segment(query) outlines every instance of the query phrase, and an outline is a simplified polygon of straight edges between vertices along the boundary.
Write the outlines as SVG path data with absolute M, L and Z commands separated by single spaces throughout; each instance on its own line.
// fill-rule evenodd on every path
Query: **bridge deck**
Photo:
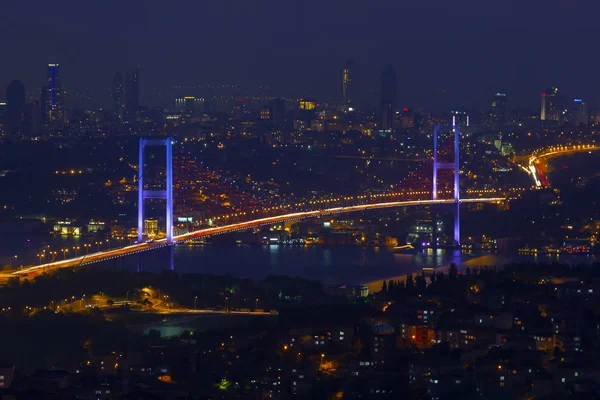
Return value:
M 453 199 L 443 199 L 439 200 L 421 200 L 389 202 L 330 208 L 322 210 L 291 213 L 278 216 L 268 217 L 212 228 L 208 228 L 173 237 L 175 243 L 189 241 L 199 238 L 238 231 L 261 226 L 274 224 L 287 221 L 318 217 L 320 216 L 353 212 L 387 208 L 424 205 L 447 204 L 455 203 Z M 140 243 L 112 250 L 98 252 L 78 257 L 24 268 L 13 272 L 0 274 L 0 280 L 5 280 L 11 277 L 19 277 L 35 275 L 55 269 L 76 267 L 109 260 L 168 246 L 165 238 L 151 243 Z M 504 201 L 504 198 L 475 198 L 473 199 L 462 199 L 460 203 L 485 202 L 492 203 Z

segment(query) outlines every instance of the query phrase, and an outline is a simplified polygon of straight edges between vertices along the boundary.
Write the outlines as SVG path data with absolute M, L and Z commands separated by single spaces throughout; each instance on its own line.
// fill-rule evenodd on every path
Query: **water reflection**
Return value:
M 584 262 L 589 263 L 595 261 L 596 257 L 574 256 L 501 254 L 468 254 L 453 250 L 429 250 L 412 254 L 398 254 L 387 248 L 343 246 L 285 246 L 269 245 L 261 246 L 191 245 L 178 245 L 173 248 L 173 258 L 175 270 L 179 273 L 191 273 L 230 274 L 237 277 L 260 280 L 269 275 L 276 274 L 302 277 L 313 280 L 318 280 L 326 284 L 356 284 L 379 281 L 393 277 L 398 279 L 408 273 L 421 272 L 424 266 L 439 269 L 447 269 L 450 263 L 455 263 L 459 268 L 502 265 L 512 261 L 561 262 L 573 264 Z M 50 246 L 54 248 L 82 243 L 79 239 L 56 237 L 31 239 L 20 237 L 6 237 L 1 250 L 5 254 L 19 253 L 19 260 L 25 260 L 28 256 L 30 264 L 37 263 L 36 254 L 44 246 Z M 171 264 L 171 252 L 166 249 L 143 254 L 143 266 L 145 271 L 156 272 L 169 268 Z M 117 268 L 136 272 L 139 258 L 135 255 L 127 257 L 116 263 Z M 100 264 L 112 268 L 116 267 L 114 261 Z

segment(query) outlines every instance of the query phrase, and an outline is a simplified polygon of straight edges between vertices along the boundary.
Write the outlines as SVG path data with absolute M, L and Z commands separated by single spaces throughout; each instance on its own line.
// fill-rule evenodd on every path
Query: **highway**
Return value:
M 600 146 L 592 144 L 582 144 L 578 145 L 556 146 L 534 152 L 530 157 L 528 161 L 528 165 L 525 169 L 532 177 L 537 188 L 548 187 L 549 183 L 548 182 L 539 169 L 538 165 L 540 159 L 546 158 L 550 158 L 571 153 L 582 152 L 587 152 L 600 150 Z
M 218 227 L 203 229 L 173 237 L 175 243 L 182 243 L 197 239 L 259 227 L 265 225 L 270 225 L 288 221 L 337 214 L 364 211 L 378 209 L 411 206 L 423 206 L 439 204 L 454 204 L 454 199 L 444 199 L 440 200 L 422 200 L 387 202 L 341 207 L 337 207 L 320 210 L 299 212 L 241 222 Z M 86 255 L 24 268 L 14 272 L 0 273 L 0 279 L 5 281 L 11 277 L 31 277 L 52 270 L 64 268 L 71 268 L 109 260 L 168 246 L 165 238 L 153 242 L 139 243 L 111 250 L 97 252 Z M 486 202 L 491 203 L 504 202 L 504 198 L 497 197 L 495 198 L 484 198 L 462 199 L 460 203 Z

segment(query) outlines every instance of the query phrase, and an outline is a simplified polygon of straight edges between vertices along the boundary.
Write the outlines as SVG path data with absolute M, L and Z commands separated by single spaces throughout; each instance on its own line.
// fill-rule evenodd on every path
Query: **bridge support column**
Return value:
M 459 145 L 460 137 L 459 126 L 456 124 L 454 124 L 454 199 L 456 204 L 456 208 L 454 218 L 454 241 L 458 247 L 460 245 L 460 174 Z
M 169 270 L 173 271 L 175 270 L 174 259 L 174 247 L 176 246 L 170 245 L 172 246 L 168 246 L 169 256 Z
M 165 139 L 152 139 L 140 138 L 139 149 L 138 182 L 138 242 L 142 243 L 144 234 L 144 199 L 164 199 L 166 202 L 166 239 L 168 244 L 173 244 L 173 179 L 172 156 L 172 139 L 168 137 Z M 166 146 L 166 185 L 165 190 L 144 190 L 144 151 L 146 146 Z
M 137 272 L 142 272 L 143 270 L 143 262 L 142 255 L 140 252 L 137 257 Z
M 460 133 L 458 124 L 456 124 L 456 118 L 453 116 L 453 124 L 450 128 L 452 129 L 454 136 L 454 163 L 438 163 L 437 149 L 438 147 L 438 138 L 441 128 L 437 123 L 434 127 L 433 142 L 433 166 L 432 189 L 432 200 L 438 200 L 438 187 L 437 178 L 439 169 L 454 169 L 453 196 L 456 207 L 454 214 L 454 221 L 453 238 L 456 245 L 460 247 L 460 162 L 459 149 Z M 438 226 L 434 225 L 433 229 L 436 230 Z

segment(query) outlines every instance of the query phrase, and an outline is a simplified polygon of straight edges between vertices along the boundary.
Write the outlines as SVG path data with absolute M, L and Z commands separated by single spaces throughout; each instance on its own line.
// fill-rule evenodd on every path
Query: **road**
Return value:
M 297 220 L 335 214 L 363 211 L 377 209 L 411 206 L 443 204 L 455 203 L 453 199 L 443 199 L 441 200 L 421 200 L 388 202 L 351 206 L 330 208 L 322 210 L 299 212 L 264 218 L 217 227 L 204 229 L 180 235 L 174 237 L 174 242 L 180 243 L 221 234 L 245 230 L 252 228 L 279 223 L 292 220 Z M 166 239 L 151 242 L 135 244 L 116 249 L 98 252 L 78 257 L 27 267 L 17 271 L 5 273 L 0 273 L 0 281 L 5 281 L 12 277 L 29 277 L 62 268 L 71 268 L 118 258 L 168 246 Z M 491 203 L 503 202 L 504 198 L 498 197 L 494 198 L 485 198 L 463 199 L 460 203 L 486 202 Z
M 540 168 L 540 159 L 545 159 L 578 152 L 588 152 L 600 150 L 600 146 L 593 144 L 582 144 L 578 145 L 556 146 L 534 152 L 529 158 L 528 162 L 528 166 L 524 169 L 531 175 L 535 185 L 538 188 L 548 187 L 549 183 Z

